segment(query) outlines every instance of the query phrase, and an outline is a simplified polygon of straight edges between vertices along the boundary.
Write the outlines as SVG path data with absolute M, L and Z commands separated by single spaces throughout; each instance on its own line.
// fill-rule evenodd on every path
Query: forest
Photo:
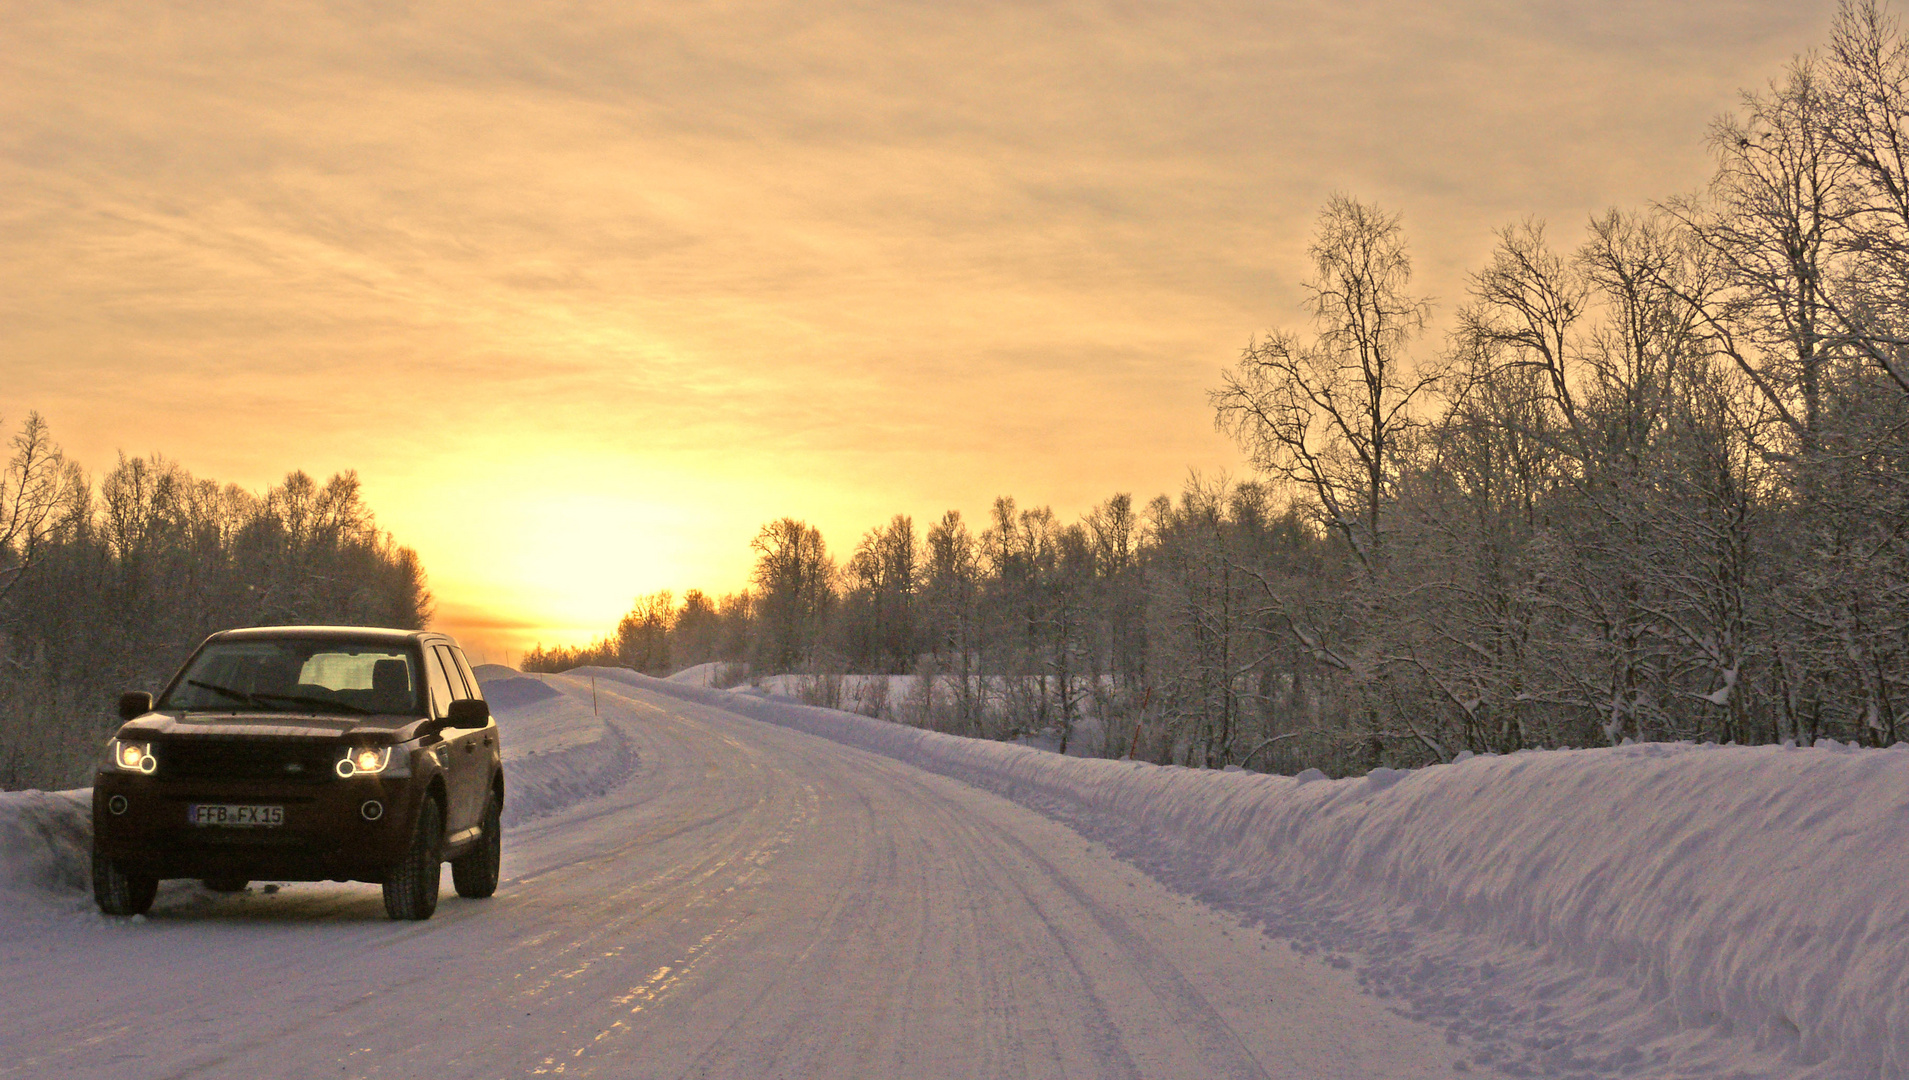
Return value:
M 120 722 L 113 709 L 118 693 L 132 688 L 158 691 L 207 633 L 244 625 L 334 623 L 423 628 L 431 617 L 431 598 L 417 554 L 380 532 L 351 471 L 320 483 L 301 471 L 261 494 L 192 475 L 163 457 L 121 457 L 96 483 L 60 449 L 44 419 L 31 413 L 11 438 L 9 462 L 0 477 L 0 789 L 79 787 L 87 783 L 107 737 Z
M 1204 767 L 1343 772 L 1448 760 L 1461 753 L 1658 740 L 1895 744 L 1909 699 L 1909 54 L 1898 22 L 1871 0 L 1844 3 L 1821 50 L 1798 58 L 1708 131 L 1713 174 L 1701 192 L 1595 215 L 1576 236 L 1559 237 L 1535 219 L 1508 223 L 1435 342 L 1430 304 L 1412 291 L 1412 261 L 1399 215 L 1338 195 L 1317 216 L 1303 324 L 1253 336 L 1210 392 L 1214 419 L 1253 463 L 1252 479 L 1194 476 L 1175 497 L 1111 497 L 1075 521 L 1002 497 L 979 523 L 951 511 L 922 530 L 905 514 L 867 533 L 838 561 L 817 530 L 792 517 L 762 527 L 750 589 L 730 596 L 643 596 L 614 632 L 587 648 L 533 651 L 527 668 L 610 662 L 656 673 L 719 661 L 721 682 L 796 671 L 825 699 L 856 673 L 915 675 L 904 698 L 871 702 L 868 711 L 944 730 L 1002 738 L 1096 727 L 1098 752 Z

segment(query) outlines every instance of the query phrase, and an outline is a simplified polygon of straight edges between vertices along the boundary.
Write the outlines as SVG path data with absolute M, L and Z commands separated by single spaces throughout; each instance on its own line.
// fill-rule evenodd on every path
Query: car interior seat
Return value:
M 373 667 L 373 687 L 376 711 L 387 713 L 405 713 L 412 709 L 413 699 L 408 662 L 401 658 L 388 658 L 375 661 Z

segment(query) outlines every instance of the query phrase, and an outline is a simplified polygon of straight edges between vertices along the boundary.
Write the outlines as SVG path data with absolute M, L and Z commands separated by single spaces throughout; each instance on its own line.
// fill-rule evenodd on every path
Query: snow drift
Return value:
M 1376 992 L 1406 999 L 1415 1014 L 1489 1043 L 1496 1013 L 1515 1028 L 1557 1034 L 1514 1048 L 1532 1071 L 1631 1072 L 1644 1064 L 1640 1043 L 1678 1054 L 1685 1070 L 1732 1057 L 1728 1043 L 1744 1043 L 1817 1075 L 1909 1076 L 1909 750 L 1658 745 L 1474 757 L 1446 766 L 1332 781 L 1315 772 L 1286 777 L 1068 758 L 1022 747 L 963 739 L 796 704 L 598 669 L 595 674 L 804 730 L 990 788 L 1056 815 L 1195 895 L 1265 922 L 1309 948 L 1362 950 L 1374 958 L 1365 975 Z
M 483 670 L 477 672 L 488 703 L 496 710 L 508 710 L 559 696 L 559 692 L 540 680 L 515 674 L 501 676 L 487 677 Z M 495 665 L 482 665 L 481 669 L 491 669 Z
M 498 717 L 505 750 L 506 784 L 505 827 L 538 818 L 611 790 L 628 777 L 637 764 L 636 749 L 616 726 L 603 722 L 591 707 L 587 685 L 578 685 L 578 680 L 523 673 L 507 667 L 486 664 L 473 669 Z
M 90 888 L 91 789 L 61 792 L 24 791 L 0 792 L 0 903 L 18 903 L 22 893 L 71 893 Z

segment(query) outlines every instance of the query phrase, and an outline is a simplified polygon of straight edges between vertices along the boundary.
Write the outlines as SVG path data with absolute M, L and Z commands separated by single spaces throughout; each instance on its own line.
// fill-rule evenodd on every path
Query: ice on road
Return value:
M 1342 972 L 1165 888 L 1062 825 L 1003 798 L 909 765 L 716 708 L 598 679 L 594 690 L 617 762 L 608 791 L 508 829 L 503 886 L 486 902 L 447 897 L 426 924 L 386 922 L 376 886 L 303 882 L 229 897 L 169 884 L 146 921 L 105 920 L 72 907 L 7 919 L 0 952 L 0 1077 L 733 1077 L 737 1078 L 1156 1077 L 1406 1078 L 1451 1075 L 1458 1053 L 1438 1030 L 1396 1016 Z M 563 706 L 587 722 L 591 689 L 584 676 L 544 676 L 563 696 L 537 705 L 546 729 Z

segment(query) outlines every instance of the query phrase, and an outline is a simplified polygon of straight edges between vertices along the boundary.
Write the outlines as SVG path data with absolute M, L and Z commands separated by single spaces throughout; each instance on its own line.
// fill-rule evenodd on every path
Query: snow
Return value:
M 1750 1068 L 1765 1060 L 1831 1075 L 1909 1077 L 1909 746 L 1864 751 L 1827 741 L 1810 750 L 1637 743 L 1619 748 L 1475 756 L 1413 772 L 1377 768 L 1368 776 L 1331 782 L 1313 769 L 1292 778 L 1061 757 L 1018 746 L 968 740 L 781 701 L 683 686 L 606 670 L 598 673 L 868 749 L 1011 796 L 1105 841 L 1171 885 L 1253 919 L 1309 949 L 1365 952 L 1373 988 L 1405 999 L 1413 1013 L 1471 1035 L 1495 1058 L 1520 1057 L 1531 1068 L 1623 1069 L 1641 1060 L 1646 1042 L 1680 1069 Z M 1492 1018 L 1511 1017 L 1545 1047 L 1513 1047 Z M 1481 973 L 1480 952 L 1492 952 L 1489 977 Z
M 667 677 L 667 681 L 686 685 L 702 687 L 713 687 L 717 674 L 725 665 L 720 662 L 707 662 L 676 671 Z
M 496 665 L 480 665 L 477 672 L 487 700 L 494 709 L 506 710 L 558 696 L 559 692 L 534 676 L 526 676 L 513 672 L 509 675 L 495 674 Z
M 507 787 L 505 823 L 508 828 L 604 794 L 626 779 L 637 766 L 638 752 L 619 728 L 605 723 L 592 704 L 590 688 L 570 680 L 522 672 L 489 663 L 473 669 L 498 716 L 503 738 Z
M 439 925 L 482 935 L 513 967 L 495 977 L 594 1010 L 590 986 L 663 1016 L 672 1000 L 697 1002 L 643 1050 L 723 1075 L 766 1075 L 799 1045 L 810 1074 L 970 1074 L 986 1045 L 1101 1075 L 1267 1075 L 1266 1062 L 1291 1059 L 1290 1075 L 1401 1076 L 1483 1071 L 1545 1076 L 1909 1077 L 1909 750 L 1637 744 L 1592 750 L 1458 756 L 1453 764 L 1334 780 L 1312 769 L 1292 778 L 1059 756 L 1027 747 L 963 739 L 762 695 L 602 668 L 540 677 L 489 667 L 479 671 L 504 727 L 511 792 L 505 889 L 478 922 L 452 900 L 415 947 L 443 959 Z M 118 1001 L 82 962 L 95 929 L 128 924 L 92 916 L 85 891 L 89 804 L 86 793 L 0 792 L 0 976 L 14 1001 L 0 1011 L 0 1043 L 39 1040 L 22 1062 L 94 1061 L 92 1044 L 38 1033 L 64 1010 L 101 1009 L 95 1039 Z M 146 930 L 195 928 L 210 964 L 245 965 L 246 949 L 213 933 L 228 920 L 291 912 L 314 938 L 311 964 L 344 1003 L 393 971 L 354 972 L 323 958 L 353 926 L 380 926 L 374 887 L 315 884 L 228 899 L 169 882 Z M 1105 1006 L 1110 1029 L 1084 1043 L 960 1042 L 1001 1007 L 1082 1018 Z M 565 1054 L 618 1074 L 611 1047 L 631 1014 L 590 1035 L 569 1012 L 532 1022 L 514 1038 L 579 1042 L 506 1071 L 553 1071 Z M 1201 1030 L 1183 1063 L 1123 1058 L 1157 1022 L 1150 1000 Z M 960 1020 L 932 1048 L 827 1035 L 849 1022 L 889 1031 Z M 798 973 L 807 997 L 753 986 L 765 964 Z M 503 1059 L 460 1050 L 448 1075 L 492 1075 Z M 712 1043 L 689 1018 L 710 1007 L 740 1026 Z M 164 985 L 185 1010 L 198 992 L 183 972 Z M 552 960 L 510 935 L 520 914 L 528 941 L 554 940 Z M 398 964 L 413 938 L 376 930 Z M 345 1062 L 331 1075 L 372 1075 L 374 1062 Z M 1032 909 L 979 918 L 1016 895 Z M 183 1041 L 165 1052 L 178 1072 L 192 1057 Z M 1086 984 L 1047 982 L 1056 962 Z M 1288 943 L 1271 953 L 1241 949 L 1253 939 Z M 183 959 L 147 949 L 156 970 Z
M 1346 970 L 1316 963 L 1165 887 L 1054 820 L 955 780 L 793 730 L 587 674 L 541 677 L 568 706 L 520 725 L 516 709 L 500 709 L 507 739 L 617 755 L 610 730 L 636 751 L 629 776 L 605 792 L 507 829 L 503 884 L 489 901 L 446 896 L 428 924 L 387 922 L 375 886 L 332 883 L 258 884 L 245 894 L 215 895 L 187 882 L 166 883 L 149 919 L 103 919 L 73 887 L 30 886 L 43 900 L 0 907 L 0 1076 L 392 1077 L 601 1076 L 899 1076 L 935 1080 L 980 1076 L 1253 1077 L 1417 1080 L 1449 1074 L 1454 1053 L 1437 1030 L 1395 1015 Z M 11 818 L 27 799 L 4 799 Z
M 727 687 L 734 693 L 771 698 L 780 698 L 826 707 L 830 699 L 828 683 L 832 683 L 833 699 L 841 710 L 879 719 L 913 724 L 919 721 L 921 677 L 911 674 L 849 674 L 822 676 L 802 674 L 774 674 L 751 676 L 746 683 Z M 1105 725 L 1095 713 L 1091 694 L 1078 703 L 1081 710 L 1072 723 L 1068 753 L 1077 756 L 1100 756 L 1105 749 Z M 726 671 L 731 681 L 739 678 L 739 664 L 710 662 L 685 668 L 666 677 L 667 682 L 691 687 L 716 688 Z M 1010 678 L 986 675 L 977 680 L 982 696 L 998 705 L 1009 696 Z M 1059 725 L 1050 725 L 1046 730 L 1018 737 L 1019 743 L 1049 750 L 1057 750 L 1060 739 Z M 950 676 L 935 676 L 934 700 L 946 703 L 954 693 Z
M 0 905 L 31 903 L 42 896 L 71 894 L 90 888 L 91 805 L 89 788 L 77 791 L 49 793 L 38 791 L 0 792 Z

